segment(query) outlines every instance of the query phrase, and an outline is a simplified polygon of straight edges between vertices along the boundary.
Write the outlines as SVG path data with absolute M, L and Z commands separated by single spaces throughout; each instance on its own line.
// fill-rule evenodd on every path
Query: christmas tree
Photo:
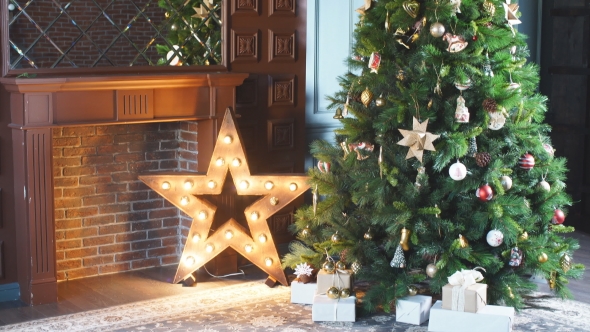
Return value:
M 286 268 L 305 261 L 319 268 L 327 258 L 343 261 L 357 274 L 357 279 L 369 281 L 370 287 L 363 299 L 363 308 L 369 311 L 393 309 L 396 299 L 421 290 L 437 295 L 454 272 L 480 267 L 488 287 L 488 303 L 522 308 L 525 295 L 537 288 L 529 277 L 543 275 L 552 289 L 560 297 L 570 297 L 568 279 L 581 277 L 584 265 L 573 263 L 573 254 L 579 243 L 563 234 L 574 230 L 563 223 L 572 199 L 565 193 L 566 159 L 555 156 L 549 137 L 551 127 L 543 122 L 548 100 L 538 92 L 539 67 L 526 61 L 528 52 L 524 36 L 516 30 L 521 17 L 517 5 L 497 0 L 370 0 L 358 10 L 361 16 L 355 30 L 354 56 L 347 61 L 354 70 L 339 78 L 342 89 L 329 98 L 342 127 L 335 131 L 335 143 L 320 140 L 312 143 L 311 152 L 319 162 L 309 173 L 313 192 L 313 205 L 298 209 L 294 226 L 298 238 L 282 261 Z
M 221 0 L 158 0 L 159 7 L 165 9 L 166 20 L 162 31 L 167 31 L 166 44 L 156 46 L 157 53 L 162 56 L 158 61 L 158 65 L 170 65 L 174 66 L 189 65 L 212 65 L 221 63 Z

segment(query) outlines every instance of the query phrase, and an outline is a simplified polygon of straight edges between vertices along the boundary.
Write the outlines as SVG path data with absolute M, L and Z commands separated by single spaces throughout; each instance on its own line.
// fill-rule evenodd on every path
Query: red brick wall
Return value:
M 197 123 L 190 122 L 57 128 L 53 130 L 56 242 L 58 280 L 78 278 L 177 263 L 184 243 L 182 234 L 188 233 L 187 217 L 182 217 L 177 209 L 137 179 L 139 174 L 155 171 L 173 171 L 196 170 L 196 135 Z

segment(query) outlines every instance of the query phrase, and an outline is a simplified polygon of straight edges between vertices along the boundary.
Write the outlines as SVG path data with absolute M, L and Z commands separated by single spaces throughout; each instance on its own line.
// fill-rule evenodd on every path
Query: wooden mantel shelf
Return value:
M 153 122 L 212 119 L 224 111 L 235 99 L 235 87 L 241 85 L 247 74 L 224 72 L 220 73 L 203 73 L 163 75 L 102 76 L 41 78 L 1 78 L 0 82 L 11 95 L 12 122 L 10 126 L 14 128 L 36 128 L 62 126 Z
M 62 126 L 123 124 L 152 122 L 200 120 L 197 133 L 198 147 L 198 171 L 206 171 L 213 151 L 218 129 L 226 109 L 235 109 L 236 87 L 242 84 L 248 74 L 238 73 L 213 73 L 208 72 L 178 75 L 104 76 L 45 78 L 1 78 L 0 82 L 4 89 L 2 93 L 3 107 L 9 107 L 12 136 L 12 157 L 14 173 L 15 220 L 17 243 L 18 280 L 20 287 L 21 300 L 30 305 L 57 302 L 56 254 L 55 247 L 53 170 L 52 127 Z

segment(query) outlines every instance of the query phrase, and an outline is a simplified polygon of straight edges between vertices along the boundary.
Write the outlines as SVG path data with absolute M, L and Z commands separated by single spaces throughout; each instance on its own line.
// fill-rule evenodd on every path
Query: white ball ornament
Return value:
M 449 169 L 449 174 L 452 179 L 456 181 L 458 181 L 462 180 L 466 177 L 467 173 L 467 169 L 466 169 L 465 165 L 458 161 L 457 162 L 451 165 Z
M 497 247 L 502 244 L 503 240 L 503 233 L 498 230 L 494 229 L 494 230 L 489 231 L 486 237 L 486 239 L 489 245 L 493 247 Z
M 432 36 L 438 38 L 443 36 L 445 32 L 445 28 L 444 25 L 438 22 L 434 22 L 430 27 L 430 32 Z
M 544 180 L 543 180 L 538 184 L 540 188 L 548 192 L 551 190 L 551 187 L 549 183 Z
M 501 184 L 504 190 L 508 190 L 511 189 L 512 185 L 512 179 L 508 176 L 502 176 L 500 179 Z

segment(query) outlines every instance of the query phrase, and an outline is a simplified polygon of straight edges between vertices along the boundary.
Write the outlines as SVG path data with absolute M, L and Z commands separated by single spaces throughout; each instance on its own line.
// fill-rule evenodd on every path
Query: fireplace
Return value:
M 164 76 L 120 76 L 77 78 L 1 79 L 10 100 L 14 177 L 15 215 L 18 246 L 18 278 L 22 301 L 30 305 L 57 302 L 57 280 L 119 271 L 175 262 L 182 218 L 171 205 L 147 190 L 135 177 L 141 171 L 205 171 L 211 155 L 220 119 L 226 108 L 235 108 L 235 89 L 248 75 L 236 73 L 204 73 L 199 74 Z

